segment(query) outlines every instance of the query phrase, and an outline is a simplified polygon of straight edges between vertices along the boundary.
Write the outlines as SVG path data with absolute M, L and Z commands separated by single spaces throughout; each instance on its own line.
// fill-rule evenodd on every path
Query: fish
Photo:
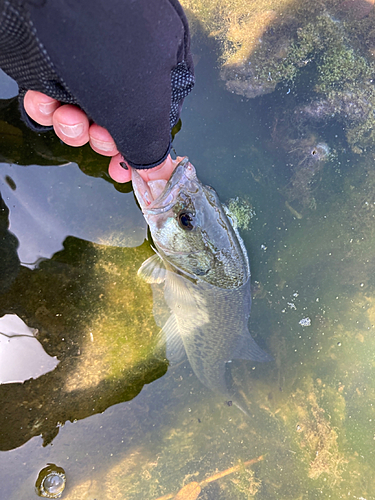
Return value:
M 133 190 L 150 230 L 154 246 L 155 254 L 141 265 L 138 274 L 158 291 L 154 296 L 154 300 L 160 290 L 167 305 L 167 314 L 159 314 L 162 342 L 166 343 L 166 357 L 171 362 L 178 362 L 186 356 L 195 374 L 202 384 L 214 392 L 224 395 L 229 399 L 234 395 L 228 364 L 235 358 L 263 362 L 274 359 L 259 347 L 250 334 L 248 327 L 251 306 L 250 265 L 246 249 L 237 229 L 235 221 L 226 208 L 221 204 L 215 189 L 201 183 L 197 177 L 196 170 L 186 156 L 177 165 L 169 181 L 153 181 L 145 182 L 136 170 L 132 169 Z

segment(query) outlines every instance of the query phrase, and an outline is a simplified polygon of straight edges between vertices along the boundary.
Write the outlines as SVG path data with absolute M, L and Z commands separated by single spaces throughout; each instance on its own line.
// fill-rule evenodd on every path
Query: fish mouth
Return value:
M 163 180 L 164 179 L 148 181 L 143 180 L 139 173 L 136 169 L 132 168 L 132 183 L 134 192 L 140 206 L 144 214 L 159 214 L 167 211 L 171 209 L 175 203 L 176 197 L 179 191 L 179 186 L 185 176 L 189 180 L 193 179 L 196 175 L 194 166 L 190 163 L 188 157 L 184 157 L 177 165 L 173 172 L 169 181 Z

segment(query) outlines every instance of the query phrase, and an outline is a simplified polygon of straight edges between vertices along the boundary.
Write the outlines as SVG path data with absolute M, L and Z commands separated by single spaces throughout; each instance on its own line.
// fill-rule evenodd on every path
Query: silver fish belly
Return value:
M 233 359 L 250 359 L 258 361 L 266 361 L 271 359 L 264 351 L 260 349 L 251 336 L 247 326 L 250 313 L 251 298 L 250 289 L 250 279 L 241 287 L 234 289 L 223 289 L 203 282 L 194 283 L 180 276 L 173 276 L 167 275 L 164 294 L 166 302 L 173 313 L 167 327 L 174 326 L 175 330 L 168 329 L 166 333 L 168 353 L 171 349 L 168 344 L 172 344 L 172 358 L 176 349 L 175 344 L 181 339 L 191 366 L 198 379 L 207 387 L 212 390 L 229 396 L 227 382 L 225 378 L 226 364 Z

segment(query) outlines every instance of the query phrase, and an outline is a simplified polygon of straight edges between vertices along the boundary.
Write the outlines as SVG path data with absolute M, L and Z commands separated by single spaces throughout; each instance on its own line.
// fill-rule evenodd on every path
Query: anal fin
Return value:
M 241 337 L 236 349 L 233 355 L 233 359 L 240 359 L 256 361 L 261 362 L 268 362 L 273 360 L 272 356 L 267 353 L 262 349 L 258 345 L 247 330 L 246 333 Z

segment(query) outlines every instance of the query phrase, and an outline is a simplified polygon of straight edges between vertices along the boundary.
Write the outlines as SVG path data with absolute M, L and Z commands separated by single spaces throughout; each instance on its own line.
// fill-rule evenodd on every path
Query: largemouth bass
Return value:
M 153 181 L 146 183 L 136 170 L 132 171 L 133 189 L 149 227 L 156 250 L 156 254 L 143 263 L 138 273 L 149 283 L 163 287 L 164 298 L 170 314 L 162 329 L 162 334 L 167 344 L 167 359 L 177 361 L 186 354 L 196 376 L 206 387 L 227 397 L 232 395 L 226 374 L 226 364 L 235 358 L 259 361 L 271 361 L 271 357 L 258 346 L 249 333 L 248 326 L 251 305 L 250 268 L 246 249 L 233 221 L 220 202 L 215 191 L 198 180 L 194 166 L 185 157 L 176 167 L 169 181 Z

